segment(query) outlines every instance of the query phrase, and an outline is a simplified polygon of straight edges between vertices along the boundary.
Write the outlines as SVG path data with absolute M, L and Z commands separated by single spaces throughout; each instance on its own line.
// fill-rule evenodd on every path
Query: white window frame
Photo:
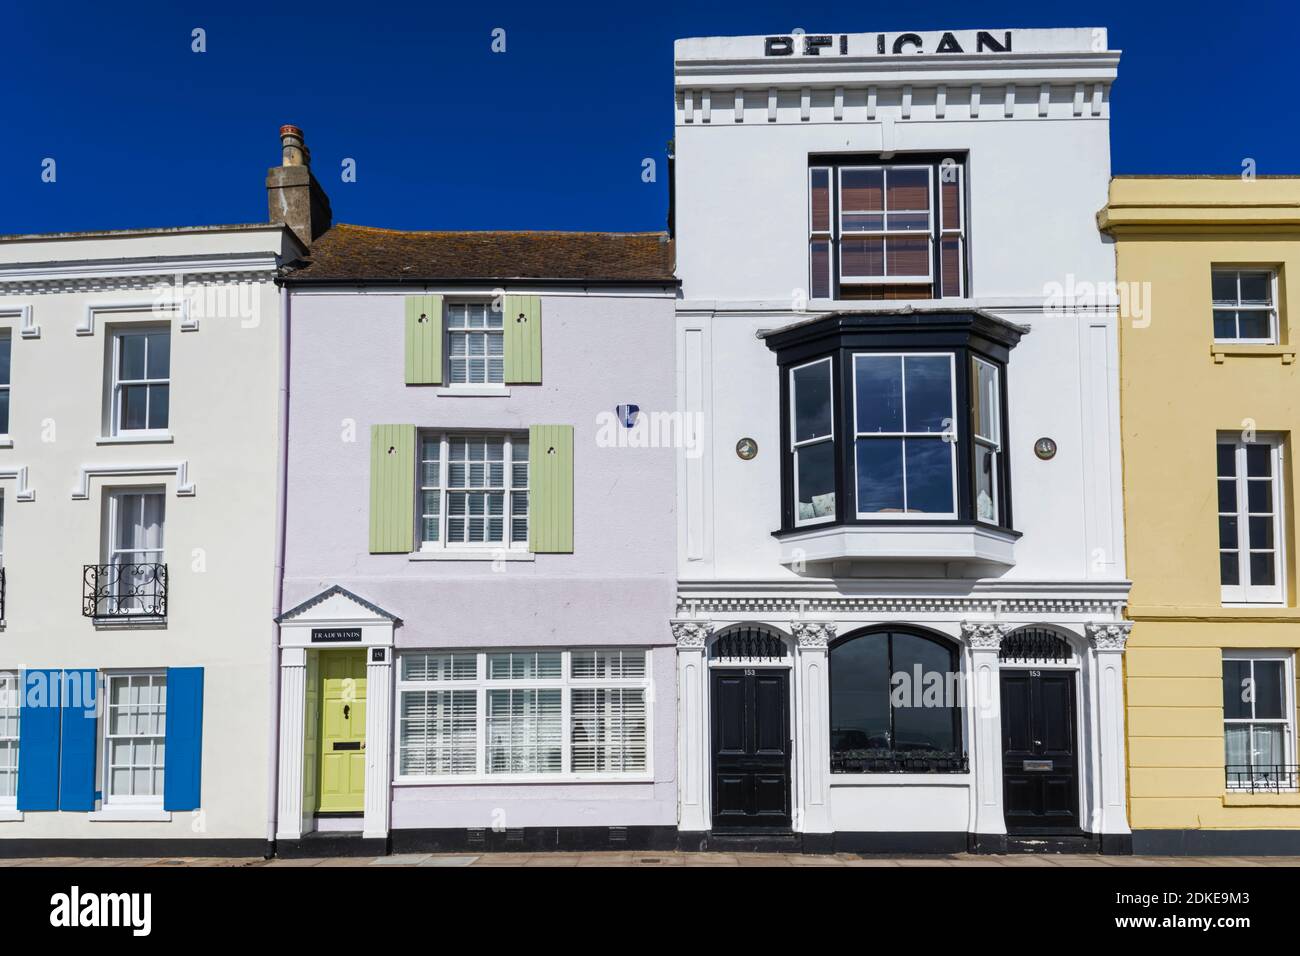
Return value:
M 528 529 L 523 541 L 512 541 L 513 506 L 517 495 L 523 494 L 526 501 L 531 501 L 531 463 L 528 469 L 528 482 L 523 487 L 515 484 L 513 453 L 516 441 L 529 439 L 525 431 L 480 431 L 466 432 L 425 429 L 416 434 L 418 443 L 415 517 L 417 522 L 416 535 L 420 552 L 453 553 L 466 551 L 481 552 L 528 552 L 532 529 L 529 508 L 525 508 L 523 518 Z M 502 440 L 504 481 L 503 526 L 503 540 L 499 542 L 448 541 L 448 500 L 451 492 L 469 491 L 474 489 L 450 489 L 448 485 L 451 440 L 455 438 L 468 439 Z M 424 541 L 424 524 L 426 516 L 423 510 L 424 493 L 435 492 L 439 495 L 438 541 Z M 439 446 L 439 484 L 437 488 L 424 484 L 424 442 L 435 440 Z
M 961 452 L 958 424 L 960 405 L 957 400 L 956 354 L 952 352 L 911 351 L 907 352 L 853 352 L 851 368 L 853 389 L 852 394 L 854 421 L 853 460 L 854 510 L 858 519 L 876 521 L 902 521 L 955 520 L 959 517 L 958 472 L 957 457 Z M 857 360 L 859 356 L 908 358 L 945 356 L 949 361 L 950 381 L 950 412 L 951 430 L 947 432 L 860 432 L 857 420 L 858 398 Z M 953 510 L 947 513 L 913 512 L 906 510 L 907 475 L 905 454 L 902 463 L 904 510 L 898 513 L 860 512 L 858 502 L 858 467 L 857 442 L 861 439 L 899 438 L 905 441 L 909 439 L 936 440 L 950 444 L 951 482 Z M 906 425 L 906 392 L 905 363 L 902 363 L 901 373 L 903 421 Z
M 16 758 L 12 769 L 14 780 L 14 794 L 7 796 L 0 794 L 0 811 L 16 811 L 18 773 L 21 768 L 20 733 L 22 690 L 22 671 L 10 670 L 0 670 L 0 710 L 12 710 L 14 736 L 0 735 L 0 741 L 11 746 Z M 4 702 L 8 694 L 12 694 L 13 708 L 4 707 Z
M 808 245 L 810 286 L 809 291 L 810 297 L 834 299 L 836 294 L 832 253 L 835 248 L 834 231 L 835 218 L 838 214 L 836 208 L 833 174 L 833 166 L 810 166 L 808 172 L 807 186 L 808 208 L 808 217 L 807 224 L 809 239 Z M 824 230 L 817 230 L 813 224 L 814 209 L 813 202 L 813 178 L 815 173 L 825 173 L 827 182 L 827 224 Z M 827 293 L 824 297 L 814 296 L 813 291 L 815 283 L 812 270 L 813 266 L 812 245 L 819 242 L 825 243 L 827 247 L 825 280 Z
M 1211 296 L 1212 328 L 1213 335 L 1213 312 L 1223 310 L 1258 312 L 1264 312 L 1268 315 L 1270 332 L 1266 338 L 1240 336 L 1221 338 L 1215 335 L 1214 342 L 1232 344 L 1277 344 L 1279 339 L 1278 290 L 1278 271 L 1275 267 L 1240 265 L 1212 266 L 1211 273 L 1212 287 L 1214 278 L 1229 275 L 1233 276 L 1236 289 L 1236 300 L 1234 304 L 1220 303 Z M 1267 305 L 1241 304 L 1241 277 L 1242 273 L 1263 273 L 1269 276 L 1270 301 Z M 1237 322 L 1236 328 L 1240 333 L 1240 326 Z
M 1001 519 L 1000 508 L 1000 470 L 1003 452 L 1001 406 L 1001 367 L 976 355 L 972 355 L 971 375 L 972 413 L 976 411 L 982 398 L 979 392 L 979 366 L 984 366 L 992 370 L 994 381 L 991 410 L 988 417 L 993 426 L 994 433 L 992 437 L 981 435 L 972 414 L 971 434 L 975 452 L 981 447 L 991 449 L 993 466 L 991 472 L 993 514 L 991 519 L 981 518 L 979 514 L 978 493 L 978 453 L 974 458 L 971 490 L 973 519 L 978 522 L 998 526 Z
M 792 501 L 794 525 L 802 527 L 835 522 L 839 507 L 838 477 L 840 469 L 839 457 L 833 457 L 834 463 L 832 474 L 835 479 L 836 510 L 832 514 L 800 520 L 799 514 L 799 479 L 798 456 L 802 449 L 828 442 L 834 447 L 836 426 L 835 415 L 835 389 L 834 364 L 831 357 L 825 357 L 791 367 L 788 372 L 788 403 L 791 461 Z M 825 362 L 829 369 L 828 384 L 831 419 L 829 435 L 797 441 L 795 372 Z
M 1223 649 L 1222 661 L 1235 660 L 1252 662 L 1252 681 L 1254 672 L 1253 663 L 1258 661 L 1283 663 L 1283 718 L 1254 718 L 1223 718 L 1226 738 L 1226 729 L 1229 724 L 1267 724 L 1282 725 L 1284 729 L 1283 747 L 1284 765 L 1294 765 L 1296 761 L 1296 707 L 1295 694 L 1294 649 L 1261 650 Z M 1226 789 L 1230 792 L 1254 789 L 1258 792 L 1261 788 L 1260 783 L 1252 781 L 1233 786 L 1225 780 Z M 1282 787 L 1265 781 L 1269 790 L 1285 792 L 1296 792 L 1296 787 Z
M 165 750 L 166 734 L 166 717 L 168 706 L 166 695 L 166 671 L 162 669 L 125 670 L 104 672 L 104 685 L 100 692 L 103 696 L 99 734 L 100 772 L 99 776 L 103 808 L 136 808 L 161 809 L 164 798 L 166 778 L 166 754 L 161 764 L 149 763 L 154 771 L 161 766 L 163 777 L 162 793 L 143 795 L 114 795 L 111 791 L 113 765 L 111 761 L 111 745 L 114 740 L 126 738 L 136 740 L 144 738 L 162 742 Z M 114 735 L 110 733 L 114 683 L 124 679 L 128 681 L 146 679 L 152 681 L 160 678 L 162 682 L 163 692 L 160 713 L 159 732 L 155 734 L 132 734 Z
M 837 166 L 838 208 L 832 208 L 839 225 L 839 277 L 841 284 L 864 285 L 921 285 L 929 283 L 934 291 L 935 253 L 933 236 L 936 211 L 933 165 L 880 164 L 880 165 Z M 843 176 L 845 172 L 877 171 L 882 172 L 882 228 L 877 230 L 860 229 L 846 230 L 844 223 L 845 209 L 844 205 Z M 889 210 L 888 205 L 888 177 L 890 172 L 917 171 L 925 172 L 927 180 L 928 208 Z M 888 246 L 890 238 L 919 238 L 923 236 L 927 243 L 927 271 L 926 275 L 892 275 L 888 273 Z M 884 274 L 880 276 L 857 276 L 848 274 L 844 269 L 843 254 L 844 240 L 848 239 L 881 238 Z M 927 230 L 888 230 L 888 215 L 919 214 L 923 212 L 927 215 Z M 850 214 L 877 214 L 873 211 L 851 210 Z
M 399 652 L 394 699 L 394 739 L 392 771 L 395 785 L 496 784 L 588 782 L 646 783 L 654 781 L 654 736 L 653 649 L 646 647 L 599 647 L 567 649 L 528 647 L 472 649 L 446 648 L 411 649 L 405 653 L 445 653 L 474 655 L 476 659 L 474 680 L 415 681 L 403 679 Z M 470 690 L 475 692 L 476 716 L 475 772 L 469 774 L 405 775 L 401 774 L 401 747 L 400 726 L 403 691 Z M 561 771 L 552 773 L 488 773 L 487 768 L 487 697 L 489 690 L 508 690 L 559 689 L 561 693 Z M 645 710 L 646 757 L 644 771 L 576 773 L 572 771 L 572 690 L 581 688 L 638 689 L 643 691 Z M 642 652 L 646 660 L 642 678 L 572 678 L 572 654 L 593 652 Z M 555 678 L 488 679 L 488 659 L 492 654 L 560 654 L 560 676 Z
M 961 298 L 966 288 L 966 201 L 964 171 L 964 165 L 955 163 L 945 166 L 942 162 L 938 166 L 938 178 L 937 191 L 933 201 L 939 221 L 939 248 L 935 250 L 933 258 L 937 259 L 937 266 L 931 268 L 935 273 L 935 284 L 942 287 L 942 244 L 945 239 L 958 239 L 958 289 L 952 293 L 945 287 L 941 289 L 942 298 Z M 943 218 L 943 196 L 945 170 L 952 170 L 956 176 L 957 193 L 958 225 L 952 228 Z
M 167 325 L 131 325 L 111 330 L 110 348 L 111 353 L 110 418 L 110 436 L 148 437 L 162 437 L 170 434 L 172 415 L 171 371 L 172 367 L 171 347 L 172 343 L 171 327 Z M 168 335 L 169 358 L 167 378 L 157 379 L 149 378 L 122 380 L 120 368 L 121 344 L 124 338 L 160 333 L 165 331 Z M 121 420 L 121 390 L 127 386 L 149 386 L 166 385 L 168 389 L 168 424 L 161 428 L 132 429 L 123 427 Z M 145 372 L 147 377 L 148 352 L 146 343 Z M 146 423 L 148 419 L 148 405 L 146 405 Z
M 481 329 L 451 329 L 452 308 L 458 306 L 485 305 L 485 316 L 493 311 L 494 298 L 468 296 L 447 299 L 443 304 L 444 380 L 447 388 L 455 389 L 478 390 L 498 388 L 505 389 L 504 329 L 505 325 L 504 308 L 497 310 L 502 316 L 502 326 L 498 329 L 490 329 L 486 325 Z M 484 381 L 453 382 L 451 371 L 453 336 L 467 337 L 473 334 L 481 334 L 490 337 L 495 335 L 501 339 L 502 349 L 502 374 L 500 382 L 490 378 L 489 348 L 484 354 L 485 374 Z
M 5 376 L 6 381 L 0 384 L 0 391 L 8 400 L 5 428 L 0 429 L 0 439 L 7 439 L 11 431 L 12 425 L 12 406 L 11 401 L 12 389 L 12 357 L 13 335 L 11 328 L 0 329 L 0 339 L 8 340 L 10 349 L 8 366 Z
M 1216 512 L 1215 539 L 1219 540 L 1218 518 L 1231 516 L 1237 519 L 1238 585 L 1221 585 L 1221 602 L 1225 605 L 1284 605 L 1287 599 L 1286 579 L 1287 567 L 1283 486 L 1286 480 L 1285 467 L 1286 458 L 1283 438 L 1278 435 L 1257 434 L 1253 443 L 1244 442 L 1238 433 L 1220 433 L 1216 439 L 1215 490 L 1217 504 L 1220 479 L 1217 473 L 1217 450 L 1220 445 L 1232 445 L 1235 449 L 1236 512 Z M 1249 517 L 1246 466 L 1246 449 L 1252 445 L 1266 445 L 1270 448 L 1274 558 L 1274 585 L 1254 585 L 1250 583 Z M 1217 552 L 1221 555 L 1225 549 L 1218 547 Z
M 156 556 L 156 560 L 135 562 L 139 564 L 165 565 L 166 529 L 167 521 L 166 490 L 161 486 L 112 487 L 106 491 L 107 516 L 104 530 L 103 565 L 114 565 L 117 554 L 139 554 Z M 121 549 L 117 547 L 119 523 L 123 520 L 123 498 L 132 495 L 159 497 L 162 503 L 161 542 L 158 548 Z M 142 609 L 124 610 L 113 610 L 112 617 L 147 613 Z M 118 600 L 106 596 L 103 600 Z

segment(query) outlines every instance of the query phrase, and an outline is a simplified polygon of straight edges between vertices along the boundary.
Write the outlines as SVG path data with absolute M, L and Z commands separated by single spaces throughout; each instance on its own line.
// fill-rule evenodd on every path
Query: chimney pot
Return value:
M 310 154 L 305 145 L 303 134 L 301 129 L 293 125 L 284 125 L 279 129 L 282 143 L 282 166 L 310 166 Z

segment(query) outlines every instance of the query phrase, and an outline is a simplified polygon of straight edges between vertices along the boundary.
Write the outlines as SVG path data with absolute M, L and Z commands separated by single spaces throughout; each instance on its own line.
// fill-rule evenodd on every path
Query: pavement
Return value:
M 1145 868 L 1218 867 L 1300 867 L 1300 857 L 1164 857 L 1040 854 L 978 855 L 967 854 L 902 857 L 861 856 L 854 854 L 812 855 L 769 853 L 724 853 L 634 852 L 610 852 L 451 854 L 399 854 L 377 857 L 338 857 L 295 859 L 229 858 L 56 858 L 0 859 L 0 867 L 258 867 L 281 868 L 325 867 L 612 867 L 670 868 L 675 867 L 997 867 L 1010 868 L 1041 867 Z

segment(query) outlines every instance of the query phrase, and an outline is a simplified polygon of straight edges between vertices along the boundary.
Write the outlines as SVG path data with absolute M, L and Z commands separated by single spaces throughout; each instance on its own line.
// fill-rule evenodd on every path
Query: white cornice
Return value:
M 917 617 L 1024 621 L 1071 620 L 1120 621 L 1130 585 L 1128 581 L 1074 582 L 1016 582 L 982 581 L 960 586 L 930 579 L 871 580 L 862 582 L 678 581 L 677 618 L 681 620 L 758 617 L 776 620 L 799 620 L 811 615 L 821 619 L 841 617 Z
M 26 263 L 0 265 L 0 295 L 39 294 L 43 293 L 136 290 L 196 283 L 269 282 L 274 276 L 280 262 L 275 255 L 239 255 L 184 258 L 155 258 Z
M 924 83 L 928 85 L 1020 82 L 1111 82 L 1116 78 L 1120 51 L 1101 52 L 984 54 L 977 57 L 958 57 L 950 55 L 915 55 L 895 57 L 856 56 L 678 60 L 675 64 L 675 85 L 678 90 L 739 85 L 746 88 L 814 86 L 820 88 L 844 85 Z
M 1065 315 L 1117 315 L 1119 302 L 1099 297 L 1100 301 L 1091 304 L 1086 301 L 1055 307 L 1047 304 L 1047 296 L 1040 296 L 986 297 L 960 299 L 871 301 L 839 300 L 815 300 L 803 311 L 793 311 L 789 300 L 726 300 L 684 299 L 677 302 L 676 311 L 680 317 L 723 313 L 740 317 L 777 318 L 789 323 L 820 318 L 837 313 L 868 314 L 874 313 L 895 314 L 905 311 L 976 311 L 993 314 L 1010 313 L 1030 319 L 1035 314 L 1054 317 Z

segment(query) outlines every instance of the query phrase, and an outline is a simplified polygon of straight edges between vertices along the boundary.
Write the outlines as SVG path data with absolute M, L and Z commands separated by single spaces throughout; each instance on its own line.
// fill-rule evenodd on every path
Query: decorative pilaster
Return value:
M 1132 626 L 1131 621 L 1086 625 L 1086 633 L 1093 647 L 1096 673 L 1100 786 L 1098 813 L 1099 819 L 1094 821 L 1093 832 L 1104 834 L 1127 834 L 1131 832 L 1127 820 L 1125 782 L 1126 752 L 1124 700 L 1123 695 L 1123 655 Z
M 369 648 L 366 674 L 366 759 L 363 828 L 363 838 L 387 838 L 390 824 L 392 765 L 390 749 L 392 704 L 392 648 Z
M 281 651 L 280 686 L 278 801 L 276 835 L 277 840 L 297 840 L 303 836 L 303 781 L 306 695 L 306 652 L 300 648 L 287 648 Z
M 683 831 L 703 832 L 710 828 L 709 773 L 707 746 L 707 715 L 704 711 L 706 690 L 707 664 L 705 657 L 706 644 L 713 631 L 712 622 L 688 621 L 671 621 L 670 625 L 677 647 L 678 681 L 678 731 L 679 829 Z
M 975 777 L 975 811 L 972 829 L 977 839 L 993 837 L 993 843 L 1006 834 L 1003 800 L 1002 744 L 1000 704 L 1000 676 L 999 653 L 1004 636 L 1010 630 L 1010 626 L 991 622 L 961 622 L 962 637 L 969 648 L 970 664 L 967 711 L 971 767 Z
M 801 794 L 795 828 L 802 833 L 832 833 L 829 778 L 830 760 L 828 645 L 836 636 L 836 624 L 819 622 L 794 622 L 792 629 L 796 642 L 796 702 L 798 711 L 795 723 L 796 751 L 799 756 L 799 778 Z

